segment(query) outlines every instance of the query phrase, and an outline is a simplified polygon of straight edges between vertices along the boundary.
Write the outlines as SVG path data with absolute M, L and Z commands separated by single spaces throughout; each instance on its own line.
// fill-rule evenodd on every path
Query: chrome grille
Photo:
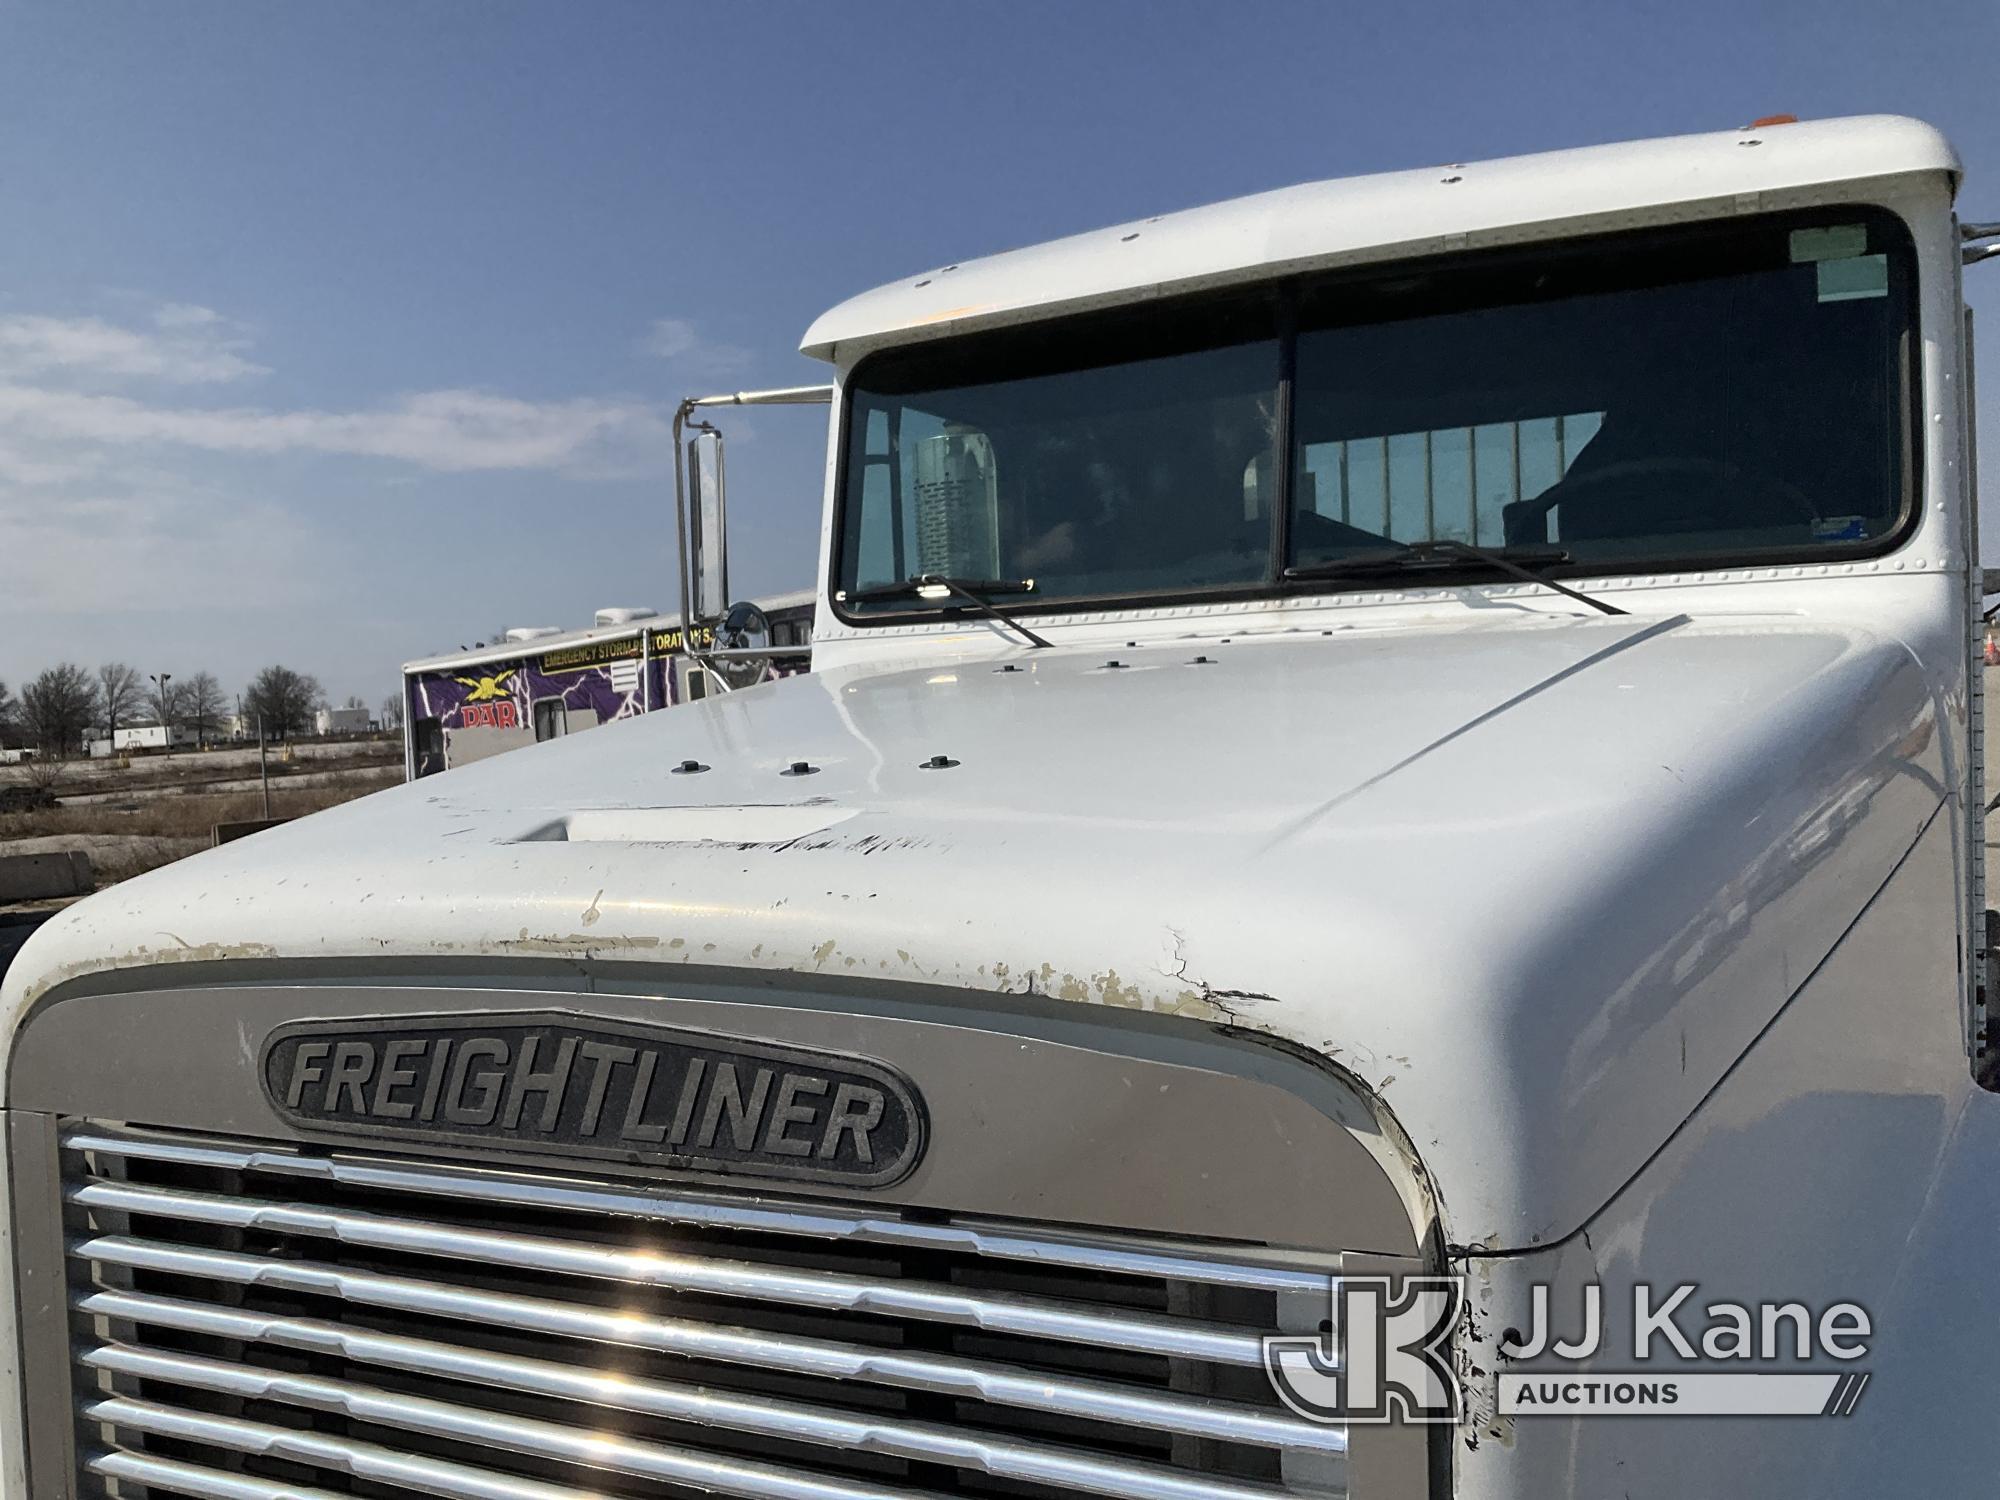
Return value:
M 569 1178 L 313 1152 L 73 1124 L 62 1135 L 81 1465 L 105 1494 L 314 1500 L 321 1495 L 553 1500 L 704 1492 L 753 1500 L 895 1500 L 899 1497 L 1100 1495 L 1120 1500 L 1266 1500 L 1345 1493 L 1345 1432 L 1292 1418 L 1262 1375 L 1260 1336 L 1325 1315 L 1329 1266 L 1255 1247 L 1192 1245 Z

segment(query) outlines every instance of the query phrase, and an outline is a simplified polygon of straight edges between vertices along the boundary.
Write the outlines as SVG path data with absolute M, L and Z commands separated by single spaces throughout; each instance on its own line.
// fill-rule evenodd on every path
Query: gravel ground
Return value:
M 80 850 L 89 855 L 100 888 L 211 846 L 214 824 L 258 818 L 263 814 L 255 747 L 250 749 L 134 757 L 125 766 L 109 760 L 68 765 L 54 790 L 60 804 L 54 810 L 0 815 L 0 855 Z M 270 768 L 271 812 L 281 818 L 303 816 L 402 781 L 400 744 L 380 741 L 326 745 L 295 745 L 291 757 L 272 756 Z M 25 781 L 23 768 L 7 767 L 5 780 Z

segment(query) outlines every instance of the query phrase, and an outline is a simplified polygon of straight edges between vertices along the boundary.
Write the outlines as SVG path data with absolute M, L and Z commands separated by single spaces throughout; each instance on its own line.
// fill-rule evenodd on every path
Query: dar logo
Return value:
M 466 703 L 477 703 L 491 701 L 510 696 L 509 685 L 518 668 L 510 668 L 491 676 L 475 676 L 467 677 L 455 676 L 453 680 L 471 689 L 466 698 Z
M 520 722 L 518 710 L 511 695 L 510 684 L 519 668 L 509 668 L 489 676 L 455 676 L 453 680 L 469 688 L 460 714 L 462 726 L 469 727 L 517 728 Z

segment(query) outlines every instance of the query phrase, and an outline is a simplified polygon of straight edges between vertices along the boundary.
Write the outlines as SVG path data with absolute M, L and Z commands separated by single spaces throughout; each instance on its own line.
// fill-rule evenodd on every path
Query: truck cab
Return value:
M 1983 1432 L 2000 1123 L 1987 1030 L 1972 348 L 1959 275 L 1986 231 L 1957 221 L 1958 158 L 1928 125 L 1878 117 L 1757 128 L 1304 185 L 913 274 L 828 311 L 804 337 L 833 380 L 812 669 L 383 793 L 117 885 L 46 925 L 4 976 L 6 1495 L 719 1495 L 772 1500 L 1093 1494 L 1126 1500 L 1972 1493 L 1991 1485 Z M 699 600 L 726 538 L 693 548 L 680 546 Z M 1411 1306 L 1437 1313 L 1416 1341 L 1383 1334 Z

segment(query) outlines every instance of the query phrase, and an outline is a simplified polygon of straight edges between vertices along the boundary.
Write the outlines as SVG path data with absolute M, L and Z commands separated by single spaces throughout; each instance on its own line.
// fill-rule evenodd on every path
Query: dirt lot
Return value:
M 82 850 L 89 853 L 100 887 L 210 846 L 214 825 L 262 816 L 256 748 L 234 748 L 68 763 L 51 788 L 60 805 L 52 809 L 0 815 L 0 854 Z M 269 759 L 272 815 L 295 818 L 401 782 L 401 744 L 387 739 L 274 748 Z M 29 785 L 36 774 L 28 767 L 0 766 L 0 786 Z

